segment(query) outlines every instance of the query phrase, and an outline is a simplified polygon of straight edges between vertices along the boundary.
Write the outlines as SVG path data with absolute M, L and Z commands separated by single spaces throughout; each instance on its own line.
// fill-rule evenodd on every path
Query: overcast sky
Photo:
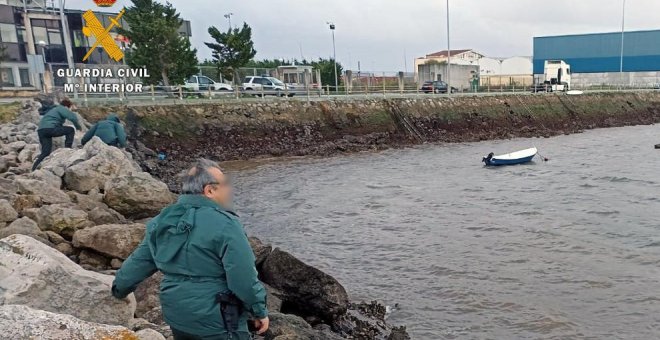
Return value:
M 228 26 L 224 13 L 233 13 L 232 26 L 246 21 L 253 29 L 253 37 L 258 58 L 315 58 L 332 56 L 332 41 L 330 31 L 325 23 L 330 20 L 336 24 L 337 59 L 348 68 L 356 69 L 359 60 L 362 70 L 377 71 L 412 71 L 413 58 L 446 48 L 446 0 L 284 0 L 276 1 L 254 0 L 171 0 L 172 4 L 180 11 L 183 18 L 191 21 L 193 32 L 192 43 L 198 50 L 200 60 L 211 56 L 210 52 L 203 43 L 209 40 L 207 29 L 213 25 L 225 30 Z M 533 36 L 621 31 L 622 0 L 553 0 L 549 1 L 529 0 L 450 0 L 451 49 L 473 49 L 488 56 L 498 57 L 517 56 L 531 56 Z M 660 29 L 660 0 L 626 0 L 626 30 Z M 91 0 L 67 0 L 67 8 L 88 9 L 95 7 Z M 118 11 L 121 6 L 132 4 L 127 0 L 119 0 L 111 10 Z

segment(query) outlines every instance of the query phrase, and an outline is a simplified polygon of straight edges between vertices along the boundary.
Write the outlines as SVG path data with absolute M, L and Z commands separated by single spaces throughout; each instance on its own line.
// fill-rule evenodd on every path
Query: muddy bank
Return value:
M 557 95 L 539 95 L 467 97 L 428 97 L 405 99 L 371 99 L 311 102 L 293 101 L 228 103 L 85 108 L 80 112 L 90 120 L 96 120 L 110 112 L 119 112 L 128 123 L 130 135 L 134 137 L 143 164 L 152 173 L 170 184 L 174 183 L 174 176 L 194 158 L 205 157 L 221 161 L 280 156 L 326 155 L 367 150 L 376 150 L 428 142 L 463 142 L 520 137 L 547 137 L 560 134 L 576 133 L 586 129 L 655 123 L 660 122 L 660 91 L 650 92 L 595 93 L 577 96 Z M 167 161 L 159 164 L 150 150 L 164 149 L 167 153 Z

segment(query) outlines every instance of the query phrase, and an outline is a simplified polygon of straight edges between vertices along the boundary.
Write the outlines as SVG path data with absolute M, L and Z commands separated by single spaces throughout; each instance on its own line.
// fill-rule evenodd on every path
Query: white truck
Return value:
M 543 79 L 532 87 L 532 92 L 552 92 L 559 91 L 566 92 L 570 90 L 571 84 L 571 72 L 570 65 L 562 60 L 546 60 L 544 66 L 544 72 Z

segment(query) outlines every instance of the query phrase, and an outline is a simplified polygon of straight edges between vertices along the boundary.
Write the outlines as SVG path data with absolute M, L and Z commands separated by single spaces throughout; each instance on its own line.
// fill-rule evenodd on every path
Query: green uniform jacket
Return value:
M 99 122 L 89 129 L 80 142 L 84 145 L 95 136 L 99 137 L 103 142 L 109 145 L 113 145 L 122 147 L 126 147 L 127 136 L 123 127 L 120 123 L 119 117 L 115 114 L 110 114 L 107 119 Z
M 63 126 L 66 120 L 71 121 L 77 130 L 81 129 L 77 116 L 71 111 L 66 107 L 61 105 L 57 105 L 51 109 L 41 118 L 38 129 L 55 128 Z
M 243 228 L 236 216 L 202 195 L 182 195 L 176 203 L 162 210 L 160 214 L 148 223 L 144 240 L 123 264 L 116 274 L 112 289 L 113 296 L 123 298 L 135 290 L 138 284 L 159 270 L 164 274 L 160 289 L 160 300 L 165 321 L 172 327 L 181 331 L 201 336 L 218 335 L 226 332 L 215 297 L 218 293 L 233 292 L 243 303 L 246 311 L 260 319 L 267 316 L 265 289 L 258 279 L 255 264 L 255 258 Z M 244 313 L 241 319 L 239 331 L 247 332 L 248 313 Z

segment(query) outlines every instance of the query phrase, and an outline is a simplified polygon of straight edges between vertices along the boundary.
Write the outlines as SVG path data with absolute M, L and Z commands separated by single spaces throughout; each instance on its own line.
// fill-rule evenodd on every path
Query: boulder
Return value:
M 85 270 L 57 251 L 27 236 L 13 235 L 0 240 L 0 305 L 18 304 L 56 313 L 68 314 L 85 321 L 114 325 L 127 326 L 135 311 L 135 301 L 131 294 L 128 299 L 117 300 L 109 294 L 113 277 Z
M 15 142 L 9 143 L 2 146 L 2 151 L 5 153 L 9 153 L 13 152 L 17 153 L 21 151 L 28 144 L 24 141 L 17 141 Z
M 85 212 L 76 208 L 61 204 L 55 204 L 44 206 L 36 210 L 34 218 L 37 222 L 40 228 L 45 231 L 49 230 L 65 236 L 73 236 L 74 232 L 79 229 L 83 229 L 91 225 L 91 223 L 88 219 L 88 214 Z M 34 209 L 28 209 L 23 213 L 30 218 Z
M 15 181 L 18 185 L 19 193 L 25 195 L 35 195 L 40 197 L 42 202 L 48 204 L 52 204 L 67 203 L 71 201 L 68 195 L 57 187 L 51 186 L 48 182 L 44 182 L 40 180 L 24 178 L 19 178 Z
M 100 225 L 75 231 L 73 238 L 73 247 L 90 249 L 113 258 L 126 259 L 140 243 L 144 237 L 145 231 L 145 225 L 141 224 L 132 224 L 128 225 L 116 224 L 111 224 L 107 225 Z
M 88 217 L 90 221 L 97 225 L 110 224 L 116 224 L 125 222 L 125 218 L 117 212 L 109 208 L 97 207 L 88 212 Z
M 97 271 L 103 271 L 107 269 L 109 264 L 108 258 L 101 254 L 95 252 L 91 250 L 84 249 L 80 251 L 78 257 L 78 261 L 81 267 L 88 270 Z
M 50 172 L 59 177 L 63 177 L 67 168 L 72 165 L 85 161 L 87 158 L 87 153 L 82 149 L 59 148 L 61 149 L 57 149 L 40 164 L 39 168 Z
M 104 202 L 110 207 L 127 217 L 137 219 L 154 216 L 158 214 L 160 210 L 174 201 L 175 197 L 169 190 L 166 184 L 154 178 L 147 173 L 134 173 L 130 175 L 111 179 L 105 185 L 105 189 Z
M 17 219 L 18 218 L 18 214 L 14 208 L 12 206 L 6 199 L 0 199 L 0 222 L 11 222 Z
M 265 260 L 272 250 L 272 246 L 264 243 L 256 237 L 249 237 L 248 239 L 251 247 L 255 256 L 255 265 L 259 268 Z
M 14 221 L 6 227 L 0 229 L 0 238 L 4 238 L 16 234 L 25 235 L 46 240 L 48 240 L 48 236 L 38 227 L 37 223 L 27 217 L 23 217 Z
M 86 144 L 83 149 L 89 158 L 81 162 L 71 165 L 66 168 L 64 178 L 65 186 L 69 189 L 84 193 L 94 189 L 104 188 L 105 183 L 109 180 L 118 177 L 128 175 L 132 172 L 140 172 L 140 168 L 135 168 L 133 163 L 127 155 L 118 148 L 106 145 L 98 137 L 94 137 L 91 141 Z
M 349 302 L 348 295 L 344 288 L 337 280 L 321 271 L 304 263 L 288 253 L 276 248 L 271 252 L 262 265 L 260 274 L 263 281 L 273 287 L 279 290 L 282 294 L 281 298 L 284 305 L 304 317 L 317 317 L 327 322 L 331 322 L 346 312 Z
M 107 208 L 107 205 L 103 203 L 103 194 L 83 194 L 76 192 L 72 191 L 68 193 L 72 200 L 79 208 L 88 212 L 94 209 L 99 207 L 103 208 Z
M 27 144 L 18 154 L 17 158 L 20 163 L 33 163 L 35 159 L 39 156 L 40 152 L 40 145 L 38 144 Z
M 165 340 L 164 336 L 158 332 L 152 329 L 144 329 L 136 332 L 136 334 L 139 340 Z
M 145 334 L 142 339 L 139 335 L 122 326 L 116 326 L 84 321 L 71 315 L 61 314 L 35 309 L 21 305 L 2 305 L 0 309 L 0 333 L 3 339 L 29 339 L 52 340 L 147 340 L 163 340 L 163 337 L 154 337 L 153 333 Z
M 51 172 L 39 169 L 29 173 L 22 176 L 22 177 L 30 179 L 38 180 L 44 182 L 53 187 L 59 189 L 62 185 L 62 179 L 56 175 Z
M 314 329 L 304 320 L 298 316 L 278 313 L 269 313 L 270 325 L 269 329 L 264 335 L 264 340 L 338 340 L 343 338 L 327 330 L 322 330 L 318 331 Z
M 137 303 L 136 316 L 142 318 L 149 320 L 153 317 L 148 317 L 148 313 L 153 311 L 156 308 L 160 308 L 160 302 L 159 298 L 160 290 L 160 285 L 163 275 L 161 272 L 157 272 L 139 284 L 134 293 Z M 162 316 L 160 316 L 161 320 Z
M 10 199 L 14 197 L 18 191 L 18 186 L 15 181 L 9 179 L 1 178 L 0 179 L 0 199 Z
M 11 202 L 12 206 L 18 213 L 22 214 L 24 210 L 29 209 L 42 207 L 43 203 L 40 196 L 36 195 L 15 195 Z

